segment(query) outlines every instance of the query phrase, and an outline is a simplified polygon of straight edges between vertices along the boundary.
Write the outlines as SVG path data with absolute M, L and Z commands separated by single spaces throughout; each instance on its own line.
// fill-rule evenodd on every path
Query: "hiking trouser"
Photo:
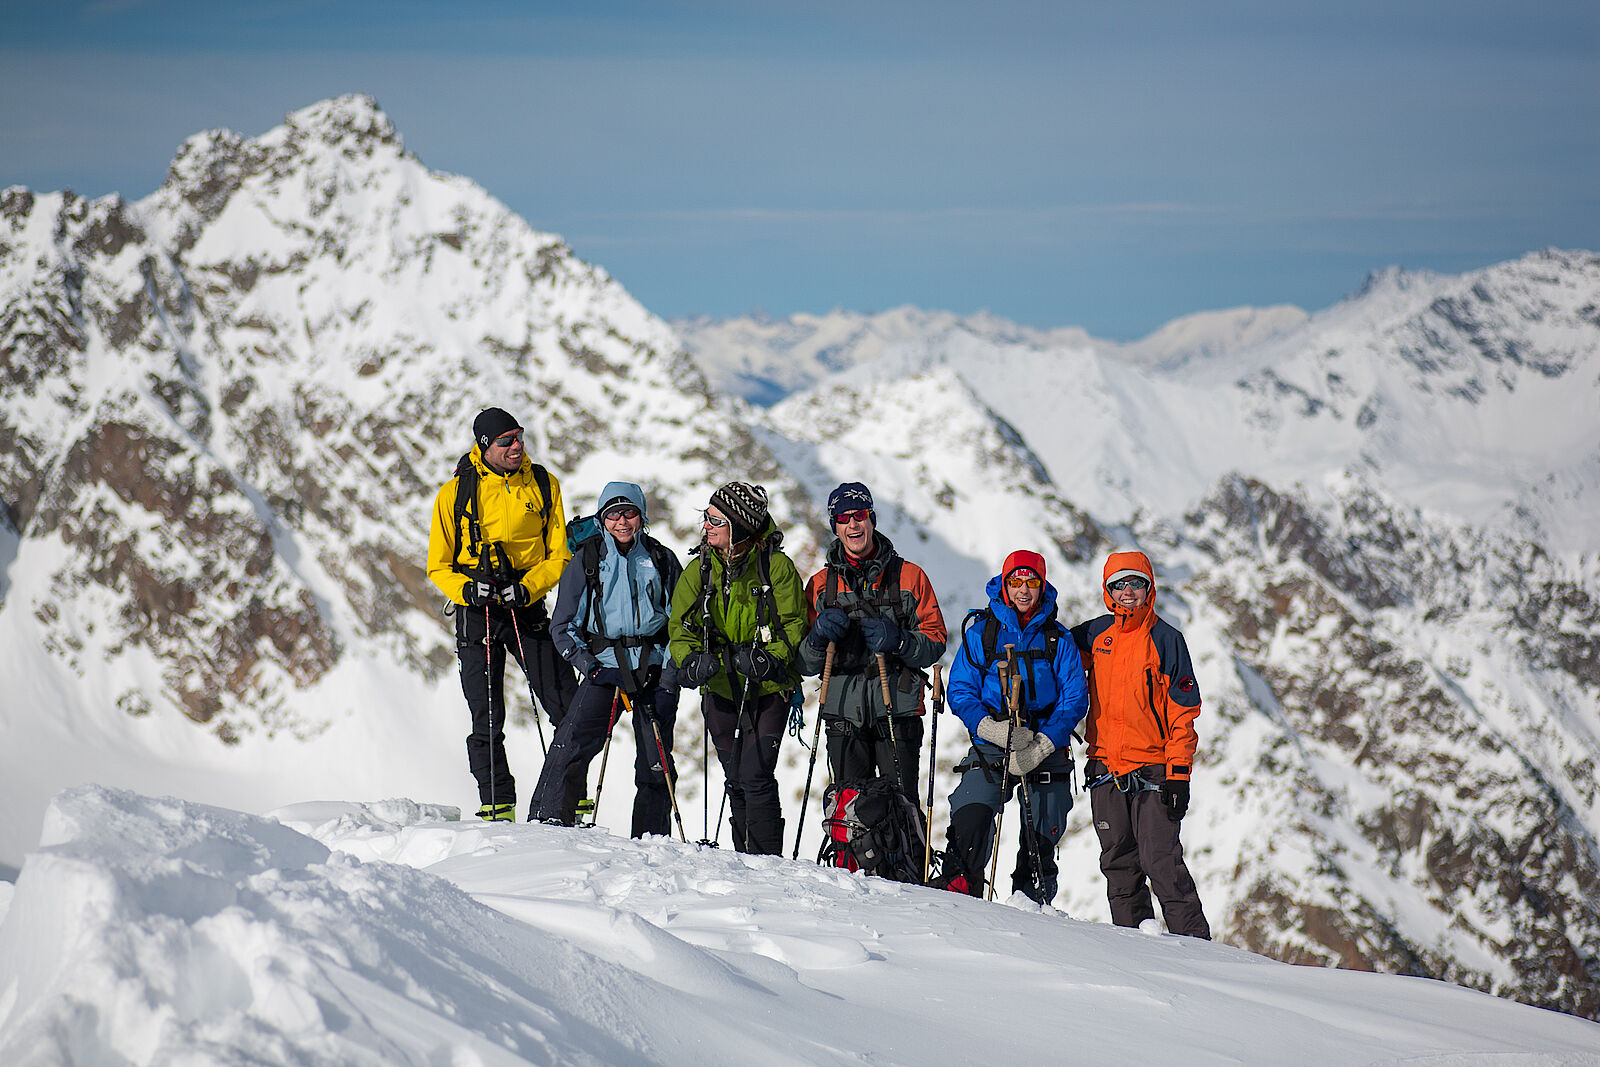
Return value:
M 975 744 L 957 769 L 966 768 L 962 779 L 950 797 L 951 820 L 946 849 L 946 879 L 964 873 L 969 894 L 983 896 L 988 864 L 994 845 L 996 813 L 1018 788 L 1018 778 L 1007 775 L 1003 795 L 1001 765 L 1004 754 L 999 748 L 985 745 L 983 753 Z M 1017 862 L 1012 876 L 1013 888 L 1044 904 L 1054 899 L 1058 888 L 1058 868 L 1054 854 L 1073 804 L 1071 792 L 1072 759 L 1065 749 L 1057 749 L 1027 778 L 1033 821 L 1023 832 L 1031 835 L 1040 855 L 1040 889 L 1034 888 L 1032 852 L 1028 838 L 1020 835 Z
M 470 770 L 478 784 L 481 804 L 516 804 L 516 783 L 508 767 L 504 745 L 504 673 L 507 651 L 518 661 L 552 723 L 560 723 L 577 689 L 576 676 L 555 651 L 542 603 L 526 608 L 513 609 L 497 605 L 486 608 L 456 606 L 454 615 L 461 684 L 472 719 L 472 731 L 466 741 Z
M 701 708 L 725 776 L 735 850 L 743 853 L 776 855 L 782 853 L 784 828 L 775 771 L 788 716 L 789 694 L 779 693 L 745 699 L 741 716 L 735 716 L 736 702 L 705 689 Z M 741 726 L 736 740 L 736 721 Z
M 834 780 L 862 782 L 881 776 L 897 781 L 897 787 L 920 809 L 918 798 L 919 765 L 923 728 L 921 718 L 916 716 L 896 716 L 894 722 L 895 745 L 891 745 L 888 721 L 881 718 L 874 723 L 858 725 L 842 718 L 824 717 L 829 765 Z M 896 780 L 896 764 L 900 774 Z
M 570 827 L 576 820 L 577 806 L 587 792 L 588 769 L 605 744 L 615 701 L 618 716 L 623 711 L 616 687 L 584 682 L 556 731 L 530 805 L 529 821 L 555 819 Z M 661 725 L 661 739 L 671 769 L 672 730 L 676 715 L 677 691 L 653 687 L 634 697 L 635 793 L 632 835 L 668 833 L 670 809 L 666 783 L 649 717 L 652 713 Z
M 1160 901 L 1168 931 L 1209 940 L 1211 936 L 1194 881 L 1184 862 L 1180 836 L 1181 821 L 1171 820 L 1158 792 L 1136 774 L 1127 777 L 1133 788 L 1124 792 L 1113 779 L 1090 790 L 1091 810 L 1101 846 L 1100 867 L 1107 880 L 1107 897 L 1114 925 L 1136 928 L 1144 918 L 1153 918 L 1151 887 Z M 1164 767 L 1152 769 L 1164 776 Z

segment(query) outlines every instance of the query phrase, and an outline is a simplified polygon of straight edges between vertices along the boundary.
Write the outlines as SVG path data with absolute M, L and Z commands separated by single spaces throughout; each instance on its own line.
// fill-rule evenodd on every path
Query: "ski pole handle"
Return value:
M 885 713 L 892 716 L 893 707 L 891 689 L 888 677 L 888 671 L 885 653 L 879 652 L 876 656 L 876 663 L 878 670 L 883 701 L 885 706 Z
M 819 708 L 825 705 L 829 686 L 831 681 L 836 650 L 836 642 L 830 641 L 826 649 L 825 660 L 821 677 L 821 683 L 819 695 Z

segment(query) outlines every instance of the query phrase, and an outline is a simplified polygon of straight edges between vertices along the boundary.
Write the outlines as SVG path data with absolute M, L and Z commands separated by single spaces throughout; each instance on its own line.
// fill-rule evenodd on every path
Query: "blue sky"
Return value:
M 471 176 L 539 228 L 559 233 L 660 315 L 883 309 L 905 303 L 966 313 L 983 308 L 1033 326 L 1080 325 L 1103 337 L 1134 338 L 1183 313 L 1244 304 L 1325 307 L 1389 264 L 1457 273 L 1547 246 L 1600 249 L 1600 3 L 1237 0 L 1025 3 L 707 0 L 695 3 L 273 0 L 250 4 L 109 0 L 44 4 L 3 2 L 0 12 L 0 184 L 141 197 L 156 187 L 182 138 L 212 126 L 258 135 L 291 110 L 344 91 L 374 94 L 427 165 Z

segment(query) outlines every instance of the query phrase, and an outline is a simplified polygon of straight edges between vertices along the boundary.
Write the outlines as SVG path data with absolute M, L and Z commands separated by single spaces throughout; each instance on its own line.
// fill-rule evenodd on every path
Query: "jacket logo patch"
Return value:
M 533 513 L 539 510 L 532 502 L 525 502 L 525 508 L 528 513 Z
M 1112 636 L 1108 634 L 1103 638 L 1103 644 L 1106 648 L 1110 648 L 1113 642 Z
M 1176 688 L 1181 692 L 1187 693 L 1195 690 L 1196 686 L 1195 679 L 1191 676 L 1185 676 L 1176 683 Z

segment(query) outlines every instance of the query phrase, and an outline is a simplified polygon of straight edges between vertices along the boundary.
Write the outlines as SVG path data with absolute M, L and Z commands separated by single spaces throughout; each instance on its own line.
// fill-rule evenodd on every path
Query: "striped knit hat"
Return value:
M 762 486 L 734 481 L 724 484 L 711 495 L 710 504 L 715 507 L 730 521 L 733 544 L 752 539 L 765 528 L 768 520 L 768 493 Z

